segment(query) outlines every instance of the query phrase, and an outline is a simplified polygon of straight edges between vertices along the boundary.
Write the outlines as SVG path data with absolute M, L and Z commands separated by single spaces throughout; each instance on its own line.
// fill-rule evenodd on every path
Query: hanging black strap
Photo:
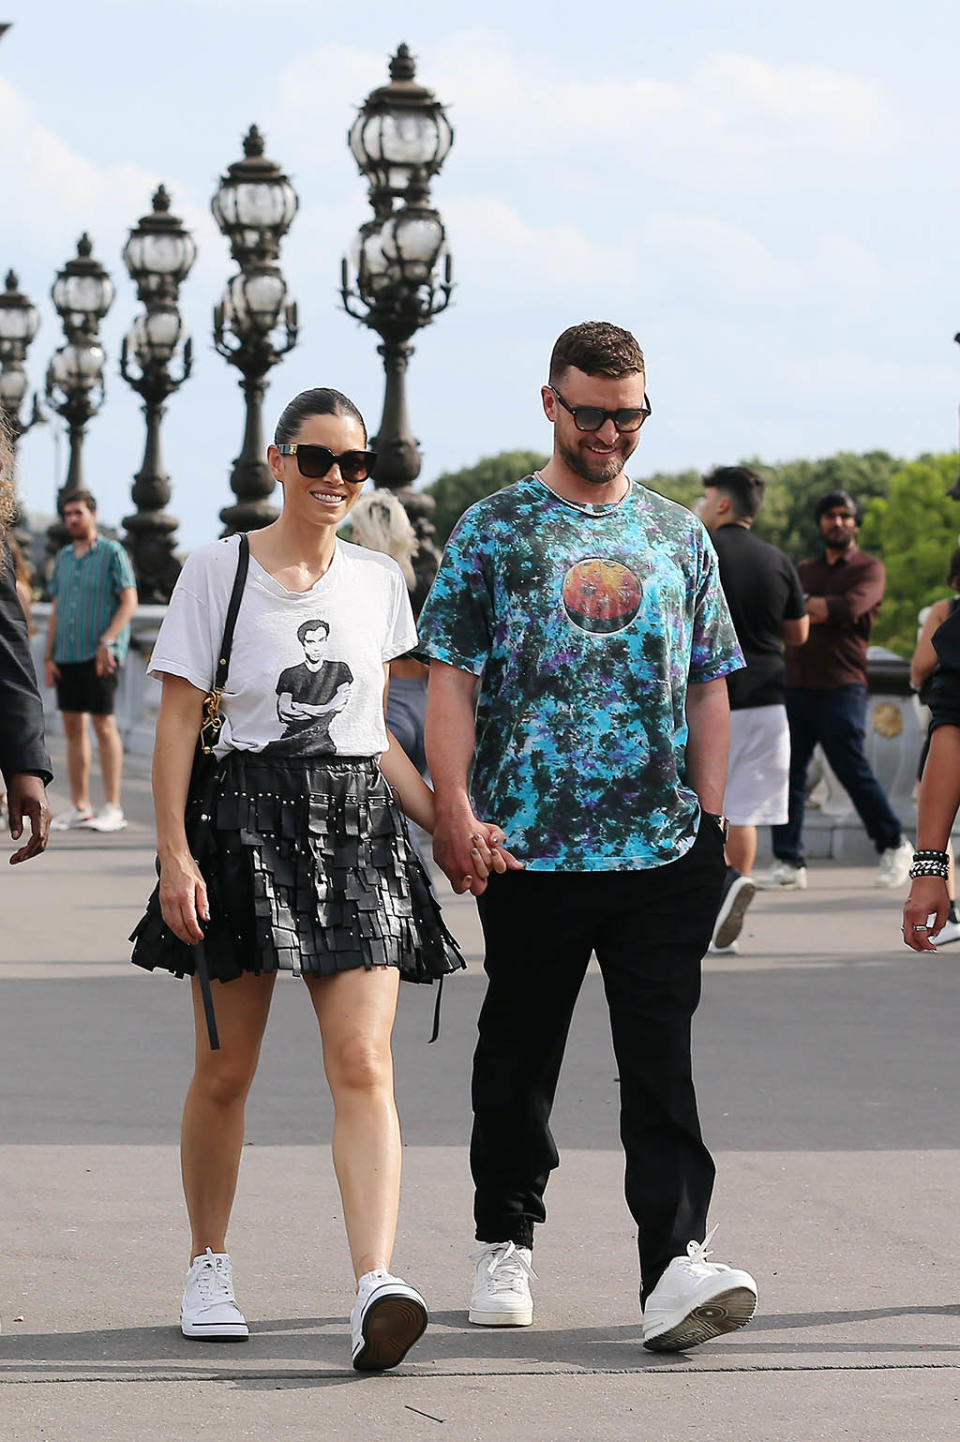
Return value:
M 444 977 L 441 975 L 438 980 L 437 991 L 434 1012 L 432 1033 L 429 1039 L 429 1043 L 433 1043 L 438 1039 L 440 1028 L 440 1020 L 443 984 Z
M 214 689 L 222 690 L 226 682 L 236 623 L 242 599 L 248 572 L 250 552 L 248 535 L 244 532 L 240 537 L 236 574 L 226 616 L 220 651 L 214 678 Z
M 214 677 L 214 690 L 218 692 L 224 688 L 227 678 L 235 628 L 245 586 L 249 565 L 249 541 L 246 533 L 240 535 L 236 574 L 225 620 L 224 629 Z M 200 987 L 207 1027 L 210 1047 L 213 1051 L 220 1049 L 220 1045 L 206 956 L 205 942 L 201 941 L 193 946 L 196 973 Z M 212 815 L 208 825 L 214 825 Z

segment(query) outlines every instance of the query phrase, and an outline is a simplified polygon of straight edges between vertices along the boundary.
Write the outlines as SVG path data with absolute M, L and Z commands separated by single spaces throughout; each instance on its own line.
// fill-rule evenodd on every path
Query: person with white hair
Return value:
M 356 544 L 391 556 L 400 567 L 407 585 L 416 616 L 416 578 L 413 563 L 418 544 L 416 532 L 400 500 L 390 490 L 380 489 L 361 495 L 351 515 L 351 539 Z M 397 657 L 391 664 L 387 712 L 388 727 L 422 775 L 428 774 L 424 740 L 427 693 L 428 667 L 410 655 Z

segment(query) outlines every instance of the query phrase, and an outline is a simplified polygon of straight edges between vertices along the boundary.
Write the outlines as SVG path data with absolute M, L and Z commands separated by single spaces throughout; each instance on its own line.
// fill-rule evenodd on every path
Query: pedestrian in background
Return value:
M 786 709 L 784 643 L 799 647 L 806 642 L 810 627 L 803 591 L 794 565 L 782 551 L 752 534 L 751 529 L 764 501 L 765 480 L 747 465 L 716 468 L 703 478 L 704 493 L 696 509 L 710 534 L 717 553 L 721 581 L 747 667 L 726 677 L 731 711 L 730 752 L 723 809 L 730 827 L 726 845 L 727 872 L 712 941 L 714 951 L 736 945 L 746 910 L 757 889 L 752 877 L 758 843 L 757 826 L 783 824 L 788 820 L 790 740 Z
M 866 757 L 867 653 L 870 633 L 883 598 L 886 572 L 880 560 L 859 550 L 856 539 L 861 522 L 860 504 L 846 491 L 833 490 L 817 500 L 814 514 L 825 548 L 819 557 L 802 561 L 797 570 L 806 595 L 811 634 L 804 646 L 788 646 L 786 699 L 791 749 L 788 822 L 773 828 L 774 866 L 756 881 L 768 889 L 805 888 L 807 879 L 803 832 L 807 771 L 815 747 L 819 742 L 840 783 L 845 789 L 880 857 L 873 884 L 884 889 L 899 886 L 906 878 L 914 851 Z
M 31 655 L 26 621 L 18 591 L 15 567 L 7 541 L 7 533 L 14 515 L 15 497 L 13 482 L 14 453 L 7 422 L 0 408 L 0 769 L 7 796 L 10 832 L 15 841 L 22 839 L 25 821 L 30 825 L 30 838 L 11 855 L 10 862 L 16 865 L 41 853 L 46 848 L 50 823 L 50 815 L 45 788 L 53 778 L 44 738 L 43 709 Z
M 931 730 L 929 751 L 923 771 L 918 797 L 917 846 L 910 871 L 912 883 L 903 914 L 903 935 L 905 943 L 916 951 L 932 951 L 946 926 L 951 912 L 948 884 L 950 834 L 960 806 L 960 609 L 954 609 L 934 634 L 931 642 L 938 660 L 930 688 Z
M 624 471 L 650 409 L 642 350 L 628 330 L 605 323 L 587 323 L 565 330 L 554 347 L 540 404 L 554 431 L 550 464 L 469 508 L 449 540 L 421 619 L 421 650 L 431 657 L 426 751 L 438 799 L 434 854 L 456 890 L 478 894 L 488 980 L 474 1061 L 471 1163 L 475 1186 L 476 1266 L 468 1319 L 478 1325 L 530 1325 L 533 1228 L 545 1219 L 544 1191 L 559 1156 L 548 1124 L 571 1019 L 592 952 L 602 971 L 618 1068 L 627 1201 L 638 1228 L 643 1344 L 652 1350 L 679 1351 L 745 1325 L 757 1304 L 751 1275 L 710 1261 L 706 1225 L 716 1168 L 701 1136 L 692 1072 L 691 1021 L 700 998 L 701 962 L 712 935 L 724 874 L 722 807 L 729 735 L 726 675 L 743 664 L 708 537 L 691 512 L 630 480 Z M 481 818 L 495 818 L 519 868 L 478 879 L 477 864 L 490 865 L 490 833 Z M 582 1219 L 587 1243 L 595 1219 Z
M 30 572 L 22 551 L 11 533 L 7 529 L 5 536 L 15 579 L 16 594 L 20 602 L 26 623 L 28 637 L 32 636 L 32 592 L 30 582 Z M 9 827 L 8 799 L 1 771 L 0 774 L 0 829 Z
M 98 534 L 96 500 L 88 491 L 78 491 L 66 498 L 61 515 L 71 539 L 57 554 L 50 585 L 52 602 L 46 645 L 46 685 L 55 686 L 65 734 L 71 807 L 53 820 L 54 830 L 79 828 L 113 833 L 127 826 L 121 803 L 123 748 L 114 713 L 119 672 L 128 651 L 130 624 L 138 605 L 134 571 L 124 546 Z M 104 806 L 95 814 L 91 805 L 90 781 L 91 757 L 88 718 L 92 720 L 98 743 L 104 798 Z
M 960 547 L 951 554 L 946 581 L 955 594 L 931 604 L 924 619 L 910 668 L 910 680 L 922 704 L 929 707 L 934 694 L 936 673 L 939 666 L 939 659 L 932 640 L 944 622 L 960 608 Z M 952 844 L 948 841 L 946 847 L 949 862 L 947 883 L 950 902 L 948 917 L 940 931 L 931 939 L 938 945 L 960 940 L 960 919 L 957 912 L 955 862 Z M 931 717 L 918 767 L 918 781 L 922 781 L 924 768 L 928 756 L 935 723 Z
M 350 515 L 351 539 L 355 544 L 390 555 L 401 568 L 410 596 L 415 622 L 418 618 L 417 581 L 413 561 L 417 548 L 417 538 L 412 524 L 400 500 L 389 491 L 382 489 L 361 496 Z M 428 774 L 424 740 L 428 667 L 411 655 L 397 657 L 391 662 L 387 710 L 387 725 L 422 775 Z

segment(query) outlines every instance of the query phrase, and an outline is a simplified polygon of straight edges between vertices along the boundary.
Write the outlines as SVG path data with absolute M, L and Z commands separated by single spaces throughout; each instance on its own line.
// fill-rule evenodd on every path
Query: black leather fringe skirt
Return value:
M 312 757 L 272 759 L 264 754 L 233 752 L 219 766 L 211 811 L 210 841 L 202 868 L 208 887 L 211 918 L 205 929 L 206 966 L 210 979 L 227 982 L 247 972 L 328 975 L 358 967 L 397 966 L 404 980 L 428 983 L 465 966 L 457 944 L 443 923 L 438 902 L 408 836 L 405 821 L 375 758 Z M 165 969 L 179 976 L 195 973 L 195 949 L 179 941 L 163 922 L 156 890 L 133 936 L 133 962 L 149 969 Z

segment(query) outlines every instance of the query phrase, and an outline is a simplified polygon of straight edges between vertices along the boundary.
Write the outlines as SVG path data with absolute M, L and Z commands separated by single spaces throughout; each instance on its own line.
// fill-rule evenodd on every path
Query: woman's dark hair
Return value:
M 960 546 L 953 553 L 950 559 L 947 577 L 947 583 L 955 590 L 960 591 Z
M 323 415 L 349 417 L 357 421 L 363 430 L 365 444 L 367 439 L 367 429 L 361 413 L 349 398 L 337 390 L 326 387 L 318 387 L 301 392 L 286 406 L 277 423 L 274 435 L 274 444 L 278 445 L 291 443 L 304 422 L 311 417 Z

